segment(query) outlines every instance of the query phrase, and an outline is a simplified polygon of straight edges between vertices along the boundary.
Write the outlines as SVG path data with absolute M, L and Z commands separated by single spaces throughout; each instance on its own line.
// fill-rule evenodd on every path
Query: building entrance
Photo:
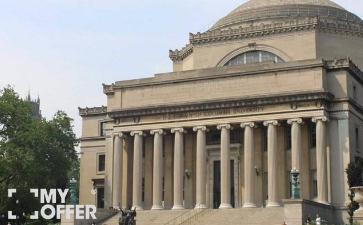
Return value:
M 213 183 L 213 207 L 214 209 L 218 209 L 221 203 L 221 164 L 220 160 L 216 160 L 218 161 L 214 161 L 213 166 L 213 178 L 214 176 Z M 231 178 L 231 188 L 230 192 L 231 196 L 231 203 L 234 208 L 235 206 L 235 202 L 234 173 L 234 160 L 231 160 L 230 164 Z

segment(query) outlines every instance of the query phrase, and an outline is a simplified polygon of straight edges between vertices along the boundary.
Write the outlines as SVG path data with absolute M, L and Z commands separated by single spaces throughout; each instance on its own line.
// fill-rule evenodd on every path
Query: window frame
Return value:
M 225 66 L 234 66 L 243 65 L 254 64 L 271 62 L 274 63 L 283 63 L 284 61 L 281 57 L 271 52 L 263 50 L 250 50 L 252 51 L 247 51 L 237 55 L 227 61 L 224 65 Z M 268 59 L 272 59 L 273 60 L 268 60 Z
M 99 174 L 104 174 L 106 169 L 106 155 L 103 151 L 102 153 L 97 153 L 96 156 L 96 173 Z M 104 156 L 104 169 L 102 172 L 100 169 L 100 157 L 103 156 Z
M 101 137 L 105 137 L 106 135 L 107 127 L 106 129 L 107 123 L 107 121 L 100 121 L 99 124 L 99 136 Z

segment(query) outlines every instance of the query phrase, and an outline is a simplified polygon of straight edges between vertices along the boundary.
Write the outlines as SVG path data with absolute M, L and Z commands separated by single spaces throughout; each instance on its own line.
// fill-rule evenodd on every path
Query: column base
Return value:
M 204 204 L 196 204 L 195 209 L 207 209 L 207 206 Z
M 172 210 L 181 210 L 185 209 L 183 205 L 174 205 L 172 208 Z
M 219 208 L 220 209 L 229 209 L 233 208 L 231 204 L 227 203 L 222 203 Z
M 256 204 L 252 203 L 244 203 L 243 208 L 256 208 Z
M 267 202 L 269 203 L 265 206 L 268 207 L 281 207 L 281 205 L 277 202 Z
M 153 205 L 151 209 L 152 210 L 164 210 L 164 207 L 160 205 Z
M 132 209 L 135 209 L 137 211 L 143 211 L 144 210 L 143 207 L 139 206 L 132 206 Z

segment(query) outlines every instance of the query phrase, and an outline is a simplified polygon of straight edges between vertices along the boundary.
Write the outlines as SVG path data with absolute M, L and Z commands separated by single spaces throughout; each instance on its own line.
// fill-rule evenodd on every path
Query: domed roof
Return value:
M 237 8 L 216 23 L 211 29 L 211 30 L 228 28 L 232 26 L 238 26 L 264 20 L 271 20 L 287 18 L 305 18 L 309 17 L 332 18 L 352 22 L 362 23 L 362 20 L 357 16 L 349 12 L 337 4 L 329 0 L 250 0 Z

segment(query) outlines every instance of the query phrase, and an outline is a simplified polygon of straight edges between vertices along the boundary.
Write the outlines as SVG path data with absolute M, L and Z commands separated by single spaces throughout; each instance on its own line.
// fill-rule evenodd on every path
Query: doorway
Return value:
M 213 207 L 214 209 L 218 209 L 221 203 L 221 164 L 220 160 L 216 160 L 213 164 Z M 231 198 L 231 203 L 232 207 L 235 207 L 235 190 L 234 171 L 234 160 L 231 160 L 230 165 L 230 170 L 231 188 L 230 192 Z

